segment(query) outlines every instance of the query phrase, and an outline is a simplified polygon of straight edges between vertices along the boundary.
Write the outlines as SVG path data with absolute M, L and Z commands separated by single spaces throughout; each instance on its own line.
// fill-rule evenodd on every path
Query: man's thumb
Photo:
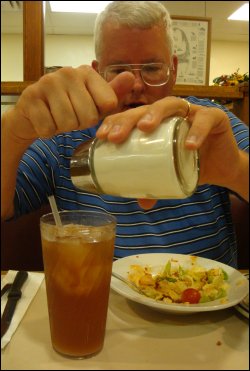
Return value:
M 133 74 L 129 72 L 123 72 L 116 77 L 109 83 L 112 88 L 117 96 L 118 100 L 122 98 L 131 91 L 134 84 L 135 78 Z

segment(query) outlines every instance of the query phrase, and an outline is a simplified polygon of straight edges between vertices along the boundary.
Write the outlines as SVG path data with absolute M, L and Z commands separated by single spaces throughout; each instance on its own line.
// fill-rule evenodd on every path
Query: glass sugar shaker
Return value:
M 104 194 L 129 198 L 168 199 L 179 199 L 191 196 L 195 191 L 198 183 L 199 173 L 199 159 L 198 152 L 186 149 L 184 144 L 190 126 L 186 119 L 179 117 L 171 117 L 166 119 L 152 133 L 145 133 L 135 127 L 125 142 L 117 144 L 95 138 L 86 141 L 79 145 L 74 152 L 70 162 L 71 179 L 76 188 L 97 194 Z

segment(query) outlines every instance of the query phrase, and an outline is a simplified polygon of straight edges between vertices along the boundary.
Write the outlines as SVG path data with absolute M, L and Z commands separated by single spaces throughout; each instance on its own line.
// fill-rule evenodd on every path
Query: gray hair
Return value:
M 130 27 L 135 27 L 143 29 L 146 29 L 159 24 L 163 24 L 166 30 L 166 34 L 170 55 L 171 57 L 173 54 L 173 38 L 172 23 L 168 10 L 158 1 L 113 1 L 100 13 L 98 15 L 95 22 L 94 35 L 95 52 L 97 60 L 100 58 L 102 41 L 102 29 L 104 24 L 109 21 L 115 22 L 119 25 L 122 25 Z

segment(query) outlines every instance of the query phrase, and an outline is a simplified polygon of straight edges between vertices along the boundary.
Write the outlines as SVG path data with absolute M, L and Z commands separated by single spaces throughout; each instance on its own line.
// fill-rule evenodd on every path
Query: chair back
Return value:
M 231 207 L 232 217 L 235 230 L 236 234 L 238 251 L 238 269 L 249 269 L 249 204 L 241 199 L 239 199 L 236 195 L 230 194 Z
M 51 212 L 49 205 L 47 205 L 38 210 L 22 216 L 15 220 L 3 222 L 1 222 L 1 270 L 19 270 L 40 271 L 44 271 L 43 263 L 40 232 L 40 217 L 45 214 Z

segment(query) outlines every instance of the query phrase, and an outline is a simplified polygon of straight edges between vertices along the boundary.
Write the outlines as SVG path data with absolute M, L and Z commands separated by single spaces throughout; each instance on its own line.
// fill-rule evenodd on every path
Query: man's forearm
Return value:
M 2 118 L 1 143 L 1 219 L 3 220 L 13 216 L 14 210 L 14 198 L 16 182 L 17 172 L 18 167 L 23 154 L 28 147 L 33 141 L 20 141 L 14 137 L 10 129 L 10 116 L 8 112 L 3 114 Z

